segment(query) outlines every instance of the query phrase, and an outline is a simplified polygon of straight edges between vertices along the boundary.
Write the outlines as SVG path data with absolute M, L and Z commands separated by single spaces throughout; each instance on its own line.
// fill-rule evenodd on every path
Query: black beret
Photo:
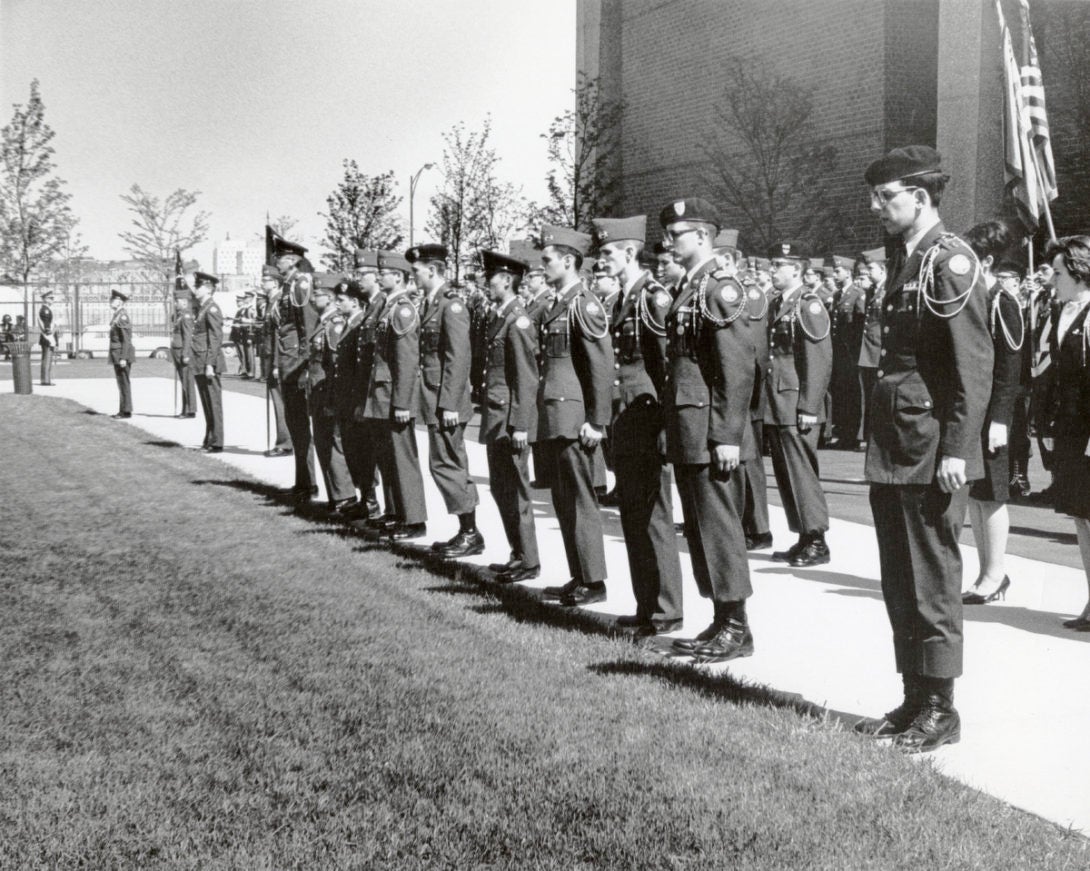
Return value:
M 485 273 L 490 276 L 501 272 L 520 277 L 527 272 L 528 266 L 523 260 L 499 252 L 488 250 L 481 250 L 480 255 Z
M 941 155 L 936 149 L 925 145 L 911 145 L 891 150 L 883 157 L 870 164 L 865 171 L 865 180 L 871 187 L 933 172 L 941 172 Z
M 664 207 L 660 213 L 660 223 L 665 228 L 672 224 L 684 222 L 699 222 L 711 224 L 716 227 L 717 233 L 722 224 L 720 214 L 713 204 L 702 198 L 697 197 L 677 200 Z

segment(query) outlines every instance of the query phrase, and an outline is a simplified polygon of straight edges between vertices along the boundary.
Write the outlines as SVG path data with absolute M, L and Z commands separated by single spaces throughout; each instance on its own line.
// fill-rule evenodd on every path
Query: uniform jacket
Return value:
M 296 381 L 307 369 L 308 355 L 306 345 L 308 336 L 312 334 L 318 319 L 318 312 L 309 303 L 298 307 L 293 301 L 293 291 L 302 274 L 297 272 L 286 281 L 272 311 L 272 366 L 278 370 L 281 382 Z
M 177 307 L 173 317 L 171 339 L 171 352 L 176 362 L 180 363 L 186 358 L 192 359 L 192 337 L 194 325 L 194 317 L 191 307 L 188 303 Z
M 258 352 L 262 357 L 271 358 L 276 337 L 276 324 L 275 319 L 277 312 L 277 301 L 279 297 L 279 293 L 264 301 L 258 301 L 258 314 L 261 324 L 258 342 Z
M 867 368 L 877 368 L 882 341 L 882 309 L 885 293 L 886 279 L 874 286 L 867 292 L 864 322 L 858 361 L 859 366 Z
M 767 407 L 767 397 L 765 387 L 765 369 L 768 356 L 768 324 L 771 295 L 754 285 L 747 289 L 747 314 L 751 327 L 751 332 L 755 347 L 755 364 L 754 381 L 750 407 L 751 421 L 763 421 Z M 758 454 L 762 446 L 757 445 Z
M 308 375 L 311 391 L 312 407 L 320 407 L 333 412 L 333 379 L 335 372 L 334 353 L 345 328 L 345 319 L 331 302 L 320 314 L 308 341 L 309 354 Z
M 331 380 L 332 404 L 338 416 L 347 420 L 356 419 L 357 410 L 361 418 L 366 398 L 367 381 L 361 377 L 361 352 L 364 346 L 362 339 L 362 326 L 366 312 L 361 308 L 355 312 L 345 322 L 338 341 L 332 350 L 333 367 Z M 373 345 L 369 352 L 373 355 Z
M 480 428 L 480 442 L 486 444 L 507 436 L 514 431 L 526 432 L 531 442 L 536 440 L 538 375 L 537 356 L 537 328 L 516 297 L 502 312 L 492 313 L 486 336 L 486 356 L 482 389 L 482 416 Z
M 672 300 L 669 293 L 645 270 L 627 292 L 621 292 L 610 313 L 610 325 L 614 363 L 613 411 L 611 433 L 613 455 L 659 454 L 659 435 L 663 427 L 660 397 L 666 381 L 666 320 Z
M 206 366 L 212 365 L 217 375 L 226 373 L 226 361 L 222 350 L 223 342 L 223 314 L 211 295 L 198 310 L 195 316 L 191 341 L 192 363 L 198 375 L 203 375 Z
M 376 324 L 374 352 L 369 375 L 364 417 L 374 419 L 391 420 L 395 409 L 412 410 L 417 401 L 418 387 L 417 382 L 420 377 L 419 354 L 420 331 L 418 314 L 407 292 L 403 289 L 386 297 Z
M 855 366 L 860 352 L 866 316 L 866 294 L 859 286 L 852 282 L 839 291 L 833 308 L 832 327 L 831 333 L 833 338 L 835 353 L 844 355 Z
M 893 255 L 883 310 L 883 341 L 877 378 L 868 409 L 873 424 L 864 472 L 868 481 L 885 484 L 928 485 L 933 482 L 940 458 L 946 456 L 964 459 L 969 480 L 979 479 L 984 471 L 980 437 L 991 392 L 993 350 L 988 324 L 987 291 L 972 250 L 959 238 L 944 234 L 941 222 L 925 234 L 911 256 L 905 260 L 903 250 Z M 928 294 L 937 302 L 929 307 L 921 293 L 921 270 L 926 252 L 937 245 L 933 262 L 934 283 Z M 935 315 L 933 307 L 949 317 Z
M 1022 316 L 1020 302 L 1016 296 L 1002 290 L 998 281 L 988 293 L 989 326 L 991 330 L 994 360 L 992 386 L 985 422 L 985 428 L 990 422 L 998 423 L 1010 428 L 1016 403 L 1023 393 L 1023 378 L 1025 355 L 1026 331 Z
M 715 259 L 708 259 L 683 285 L 671 304 L 666 321 L 668 370 L 663 398 L 668 460 L 680 464 L 709 464 L 711 448 L 721 444 L 739 446 L 743 461 L 757 457 L 750 419 L 756 361 L 756 348 L 749 316 L 748 297 L 736 280 L 717 270 Z
M 1089 304 L 1083 308 L 1066 332 L 1062 343 L 1058 342 L 1059 312 L 1054 313 L 1049 340 L 1052 362 L 1048 371 L 1044 402 L 1043 434 L 1050 437 L 1062 437 L 1086 443 L 1090 436 L 1090 353 L 1087 347 L 1088 316 L 1090 311 Z
M 40 308 L 38 313 L 39 335 L 39 345 L 43 348 L 54 347 L 56 340 L 53 328 L 53 322 L 54 318 L 51 307 L 47 304 L 43 303 Z
M 541 317 L 539 328 L 542 358 L 542 366 L 538 395 L 538 440 L 559 438 L 576 439 L 584 422 L 602 430 L 610 423 L 614 363 L 607 316 L 600 302 L 588 293 L 580 281 L 568 288 Z
M 131 365 L 135 360 L 135 351 L 132 341 L 132 323 L 123 305 L 113 313 L 110 321 L 109 350 L 108 358 L 109 362 L 116 365 L 123 360 Z
M 429 425 L 438 424 L 438 410 L 457 412 L 461 423 L 467 423 L 473 415 L 470 381 L 472 351 L 469 310 L 457 293 L 443 285 L 422 301 L 419 319 L 419 366 L 421 375 L 415 407 L 417 418 Z
M 765 389 L 767 404 L 763 421 L 768 425 L 796 426 L 799 413 L 815 416 L 819 423 L 825 421 L 824 400 L 832 376 L 832 342 L 830 334 L 830 318 L 818 294 L 801 287 L 786 302 L 781 294 L 776 294 L 769 305 L 768 352 L 765 373 Z

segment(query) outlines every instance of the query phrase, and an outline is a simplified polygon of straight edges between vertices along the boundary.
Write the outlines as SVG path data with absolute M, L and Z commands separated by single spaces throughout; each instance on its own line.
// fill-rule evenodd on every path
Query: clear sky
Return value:
M 394 169 L 408 214 L 408 176 L 423 164 L 441 159 L 442 133 L 460 120 L 476 129 L 490 112 L 502 178 L 522 185 L 530 198 L 544 198 L 545 144 L 538 136 L 570 103 L 575 77 L 575 0 L 54 0 L 0 0 L 0 119 L 9 121 L 12 103 L 26 103 L 32 78 L 39 78 L 48 122 L 53 128 L 59 175 L 66 180 L 92 257 L 124 257 L 117 234 L 129 223 L 120 195 L 134 183 L 162 197 L 179 187 L 201 191 L 200 205 L 212 213 L 210 241 L 191 252 L 209 269 L 213 241 L 261 232 L 266 212 L 295 216 L 306 242 L 314 247 L 322 233 L 325 198 L 341 177 L 343 158 L 354 158 L 368 175 Z M 439 180 L 438 167 L 422 176 L 415 200 L 418 242 L 429 198 Z

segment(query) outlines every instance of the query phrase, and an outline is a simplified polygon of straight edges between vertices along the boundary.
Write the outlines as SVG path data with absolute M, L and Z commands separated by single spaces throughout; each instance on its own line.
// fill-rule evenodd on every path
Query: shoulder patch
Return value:
M 601 310 L 598 304 L 594 302 L 590 302 L 585 305 L 587 313 L 592 315 L 596 314 Z
M 721 288 L 720 292 L 723 300 L 727 303 L 733 303 L 737 301 L 739 295 L 737 290 L 732 286 L 728 285 Z
M 815 301 L 810 303 L 809 308 L 810 313 L 817 315 L 824 309 L 820 302 Z
M 462 312 L 463 306 L 458 302 L 456 301 L 451 303 L 449 307 L 451 312 L 456 314 Z
M 410 306 L 404 306 L 398 310 L 398 315 L 403 318 L 407 318 L 411 316 L 412 310 Z
M 520 315 L 515 322 L 516 327 L 520 329 L 526 329 L 530 327 L 531 323 L 530 319 L 525 315 Z
M 752 287 L 748 293 L 748 298 L 755 301 L 759 299 L 761 295 L 760 291 L 756 287 Z
M 209 310 L 210 312 L 219 314 L 219 309 L 214 305 L 212 305 Z
M 971 263 L 968 257 L 959 253 L 954 255 L 949 259 L 948 264 L 950 271 L 957 275 L 966 275 L 971 268 Z
M 671 301 L 669 294 L 664 290 L 659 290 L 654 294 L 653 299 L 655 305 L 659 307 L 666 307 Z

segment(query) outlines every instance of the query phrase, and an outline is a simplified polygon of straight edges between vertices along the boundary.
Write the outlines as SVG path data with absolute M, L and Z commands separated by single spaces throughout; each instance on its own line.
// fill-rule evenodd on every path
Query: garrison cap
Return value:
M 354 260 L 356 269 L 378 269 L 377 251 L 372 249 L 359 248 L 355 250 Z
M 275 266 L 269 265 L 263 265 L 261 275 L 262 279 L 271 278 L 279 280 L 280 276 L 280 272 Z
M 481 249 L 480 256 L 486 275 L 491 276 L 497 273 L 506 273 L 521 278 L 528 270 L 528 264 L 521 259 L 501 252 Z
M 877 248 L 864 251 L 860 254 L 860 261 L 866 264 L 871 264 L 878 263 L 885 264 L 886 258 L 885 248 Z
M 376 261 L 378 269 L 397 270 L 407 274 L 410 270 L 410 266 L 408 260 L 400 254 L 392 251 L 381 250 L 376 253 Z
M 720 249 L 730 249 L 736 252 L 738 244 L 739 232 L 737 229 L 722 229 L 713 241 L 713 246 L 717 251 Z
M 429 243 L 411 247 L 406 251 L 405 258 L 410 264 L 418 262 L 427 262 L 440 261 L 445 263 L 448 258 L 448 251 L 447 247 L 441 244 L 433 243 Z
M 541 247 L 556 246 L 566 246 L 585 256 L 592 247 L 592 236 L 572 229 L 547 224 L 542 226 L 541 233 Z
M 867 168 L 864 175 L 866 183 L 872 187 L 933 172 L 941 172 L 941 155 L 936 149 L 925 145 L 910 145 L 902 148 L 894 148 L 881 158 L 871 163 Z
M 824 266 L 824 262 L 823 258 L 809 258 L 806 269 L 820 274 Z
M 844 268 L 850 271 L 855 261 L 852 258 L 839 255 L 831 255 L 829 258 L 831 266 L 835 268 Z
M 697 197 L 677 200 L 664 207 L 660 213 L 660 223 L 664 228 L 676 223 L 702 222 L 715 226 L 718 233 L 722 222 L 718 211 L 712 203 L 705 199 Z
M 273 244 L 273 253 L 278 258 L 287 255 L 296 255 L 301 257 L 306 253 L 308 249 L 301 245 L 281 238 L 275 238 Z
M 768 259 L 760 257 L 753 257 L 752 259 L 753 269 L 768 272 L 771 270 L 771 263 Z
M 766 252 L 766 256 L 770 260 L 780 259 L 800 261 L 805 269 L 809 266 L 809 251 L 798 240 L 785 240 L 769 246 Z
M 129 294 L 120 288 L 116 287 L 111 288 L 111 294 L 110 299 L 118 298 L 126 302 L 129 298 Z
M 594 242 L 599 247 L 610 242 L 625 241 L 636 241 L 642 243 L 646 242 L 646 229 L 647 219 L 645 214 L 626 218 L 598 218 L 592 219 Z
M 313 274 L 313 289 L 316 294 L 321 293 L 330 296 L 341 279 L 340 275 L 335 273 L 321 272 L 317 272 Z
M 195 287 L 198 287 L 202 285 L 211 285 L 214 291 L 220 280 L 215 276 L 204 272 L 196 271 L 194 274 Z

